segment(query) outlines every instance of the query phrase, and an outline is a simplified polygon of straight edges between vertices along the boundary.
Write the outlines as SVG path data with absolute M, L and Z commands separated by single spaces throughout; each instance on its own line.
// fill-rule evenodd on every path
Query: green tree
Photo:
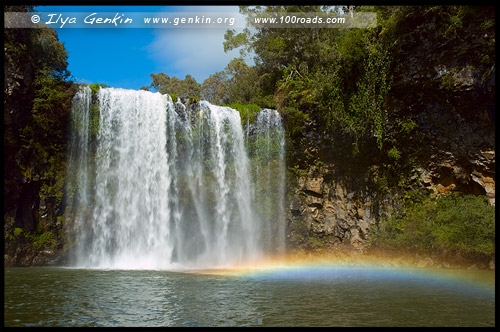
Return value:
M 213 103 L 218 104 L 224 103 L 229 104 L 236 104 L 234 103 L 245 104 L 254 103 L 260 94 L 259 81 L 255 67 L 251 67 L 247 65 L 243 58 L 233 58 L 228 64 L 223 71 L 213 74 L 206 79 L 202 86 L 202 97 Z
M 75 85 L 67 68 L 67 60 L 68 54 L 54 29 L 45 27 L 34 29 L 4 29 L 5 71 L 4 82 L 5 86 L 4 107 L 4 152 L 5 174 L 4 189 L 5 197 L 4 204 L 6 229 L 11 230 L 15 227 L 42 234 L 50 229 L 56 231 L 62 230 L 62 224 L 57 222 L 57 216 L 62 214 L 62 199 L 65 174 L 66 146 L 72 97 L 75 91 Z M 43 225 L 39 223 L 39 204 L 41 199 L 53 203 L 54 209 L 46 214 Z M 4 11 L 25 12 L 33 12 L 35 8 L 27 6 L 6 6 Z
M 225 71 L 221 71 L 210 75 L 202 84 L 202 92 L 201 94 L 203 98 L 214 104 L 220 104 L 229 102 L 228 82 L 227 76 Z
M 242 58 L 235 58 L 229 62 L 225 70 L 228 78 L 229 90 L 229 98 L 231 103 L 242 103 L 244 104 L 251 103 L 259 91 L 257 75 L 256 71 L 254 67 L 249 67 Z
M 142 87 L 141 90 L 146 90 L 153 89 L 153 91 L 159 92 L 163 94 L 173 94 L 185 98 L 190 97 L 194 97 L 199 98 L 201 95 L 201 85 L 190 75 L 188 73 L 183 81 L 175 76 L 171 77 L 163 73 L 158 74 L 151 74 L 152 83 L 147 87 Z

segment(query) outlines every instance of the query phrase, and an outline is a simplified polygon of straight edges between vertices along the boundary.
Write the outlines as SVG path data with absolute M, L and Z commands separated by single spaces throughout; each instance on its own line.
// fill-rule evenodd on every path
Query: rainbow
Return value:
M 224 266 L 206 269 L 195 269 L 183 271 L 190 273 L 252 278 L 258 279 L 289 280 L 344 280 L 348 279 L 381 280 L 406 280 L 414 282 L 440 284 L 459 289 L 466 287 L 478 287 L 486 291 L 495 292 L 495 272 L 484 270 L 469 270 L 461 268 L 454 268 L 418 267 L 414 264 L 400 258 L 394 259 L 364 255 L 354 256 L 350 255 L 341 257 L 323 256 L 317 257 L 307 256 L 277 257 L 230 266 Z

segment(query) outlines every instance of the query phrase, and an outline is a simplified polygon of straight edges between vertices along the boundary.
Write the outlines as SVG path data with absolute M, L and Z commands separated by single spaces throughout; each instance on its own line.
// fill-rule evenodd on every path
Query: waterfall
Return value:
M 91 88 L 84 86 L 74 95 L 71 113 L 71 127 L 69 147 L 67 172 L 65 189 L 66 195 L 72 197 L 72 210 L 73 214 L 72 221 L 67 223 L 66 228 L 67 238 L 70 245 L 78 240 L 84 241 L 76 228 L 77 225 L 83 226 L 88 218 L 89 209 L 87 208 L 89 204 L 89 176 L 92 174 L 89 160 L 91 112 Z
M 285 249 L 285 213 L 284 208 L 285 186 L 285 135 L 281 117 L 276 110 L 268 109 L 264 109 L 256 115 L 256 133 L 253 139 L 258 142 L 254 146 L 256 158 L 254 163 L 255 167 L 255 182 L 258 188 L 257 198 L 261 201 L 260 210 L 266 212 L 261 216 L 268 228 L 265 234 L 275 237 L 275 241 L 268 241 L 277 253 L 283 253 Z
M 238 111 L 203 101 L 188 106 L 171 100 L 170 96 L 157 93 L 101 87 L 97 95 L 97 104 L 91 102 L 91 90 L 85 88 L 76 94 L 73 103 L 73 132 L 75 137 L 70 143 L 68 175 L 75 179 L 72 183 L 73 191 L 82 193 L 73 197 L 73 213 L 75 241 L 75 265 L 85 267 L 137 269 L 156 269 L 227 266 L 247 260 L 257 259 L 270 252 L 283 250 L 284 228 L 283 197 L 284 193 L 284 145 L 282 124 L 278 113 L 273 110 L 262 110 L 257 116 L 253 135 L 247 136 Z M 98 132 L 95 127 L 97 114 L 91 113 L 92 107 L 98 107 Z M 273 182 L 273 187 L 263 188 L 264 180 Z M 94 141 L 88 137 L 93 128 L 95 136 Z M 258 196 L 267 193 L 265 200 Z M 254 172 L 258 169 L 262 171 L 261 175 Z M 95 124 L 83 126 L 83 122 Z

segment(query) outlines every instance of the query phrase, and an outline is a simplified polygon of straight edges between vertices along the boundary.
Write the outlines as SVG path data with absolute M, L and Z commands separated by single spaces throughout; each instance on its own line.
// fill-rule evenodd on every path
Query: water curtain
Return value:
M 238 111 L 227 107 L 213 105 L 205 101 L 187 105 L 159 93 L 101 87 L 93 101 L 91 89 L 84 87 L 74 96 L 72 114 L 72 136 L 69 153 L 67 194 L 71 199 L 71 208 L 67 209 L 67 218 L 73 221 L 69 228 L 74 244 L 74 264 L 81 267 L 158 269 L 177 267 L 204 267 L 227 266 L 249 260 L 258 259 L 269 253 L 284 252 L 284 188 L 285 178 L 283 125 L 277 110 L 263 109 L 244 128 Z

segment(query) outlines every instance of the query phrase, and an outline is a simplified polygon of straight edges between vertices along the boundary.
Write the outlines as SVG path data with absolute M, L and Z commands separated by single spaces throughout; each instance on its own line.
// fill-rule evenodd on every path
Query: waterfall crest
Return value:
M 284 250 L 284 218 L 283 207 L 284 185 L 284 142 L 281 118 L 275 110 L 264 109 L 258 114 L 253 129 L 254 133 L 250 139 L 243 129 L 239 112 L 228 107 L 218 106 L 202 101 L 190 106 L 171 100 L 170 96 L 157 93 L 101 87 L 98 93 L 98 130 L 87 124 L 96 122 L 92 117 L 91 90 L 87 87 L 79 91 L 74 98 L 72 127 L 73 137 L 70 143 L 68 174 L 73 179 L 69 196 L 73 192 L 71 214 L 75 246 L 75 265 L 85 267 L 137 269 L 156 269 L 227 266 L 247 260 L 257 259 L 268 253 Z M 95 139 L 88 138 L 94 128 Z

